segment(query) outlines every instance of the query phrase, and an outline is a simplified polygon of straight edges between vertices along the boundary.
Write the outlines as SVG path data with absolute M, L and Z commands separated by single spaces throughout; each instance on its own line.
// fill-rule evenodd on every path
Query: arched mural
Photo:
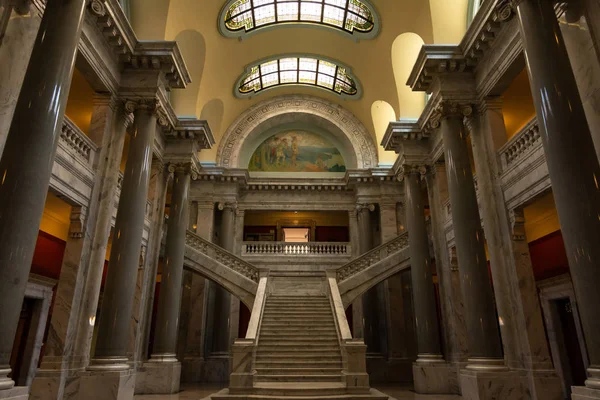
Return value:
M 292 130 L 273 135 L 261 143 L 250 158 L 248 170 L 252 172 L 345 172 L 346 168 L 344 159 L 339 150 L 330 141 L 319 135 L 305 130 Z

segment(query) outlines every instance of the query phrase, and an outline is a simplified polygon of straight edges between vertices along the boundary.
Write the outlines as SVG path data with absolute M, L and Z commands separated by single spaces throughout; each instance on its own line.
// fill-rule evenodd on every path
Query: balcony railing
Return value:
M 283 242 L 243 242 L 242 247 L 242 255 L 280 255 L 285 256 L 289 255 L 308 256 L 333 256 L 338 255 L 351 256 L 352 252 L 350 243 L 340 242 L 307 242 L 303 243 Z
M 74 150 L 77 156 L 84 160 L 90 167 L 92 167 L 97 148 L 93 141 L 88 137 L 70 120 L 65 115 L 60 136 L 60 140 L 70 148 Z
M 503 172 L 514 165 L 520 160 L 523 159 L 534 149 L 542 145 L 537 120 L 535 117 L 519 132 L 512 137 L 499 151 L 501 166 Z

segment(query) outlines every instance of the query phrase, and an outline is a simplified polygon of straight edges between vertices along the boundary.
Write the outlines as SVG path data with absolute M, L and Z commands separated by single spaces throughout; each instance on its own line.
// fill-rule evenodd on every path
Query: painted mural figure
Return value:
M 321 135 L 306 131 L 289 131 L 276 134 L 268 138 L 261 143 L 250 158 L 248 167 L 249 171 L 269 172 L 346 172 L 346 167 L 344 159 L 337 147 Z

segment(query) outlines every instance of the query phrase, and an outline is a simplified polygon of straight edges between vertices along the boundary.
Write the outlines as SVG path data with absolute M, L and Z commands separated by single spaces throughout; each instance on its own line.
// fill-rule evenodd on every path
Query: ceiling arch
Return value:
M 206 49 L 206 45 L 203 35 L 195 30 L 184 30 L 178 34 L 175 39 L 186 62 L 191 78 L 191 83 L 187 86 L 185 90 L 176 90 L 171 92 L 171 103 L 178 116 L 197 116 L 197 102 L 204 69 Z
M 376 167 L 378 163 L 376 146 L 373 138 L 361 122 L 351 113 L 335 103 L 330 102 L 318 97 L 302 95 L 290 95 L 276 97 L 254 105 L 241 114 L 225 132 L 219 146 L 216 159 L 219 166 L 234 168 L 246 168 L 247 162 L 247 155 L 256 148 L 256 144 L 268 130 L 278 126 L 301 122 L 321 129 L 330 133 L 340 147 L 340 151 L 345 152 L 344 156 L 350 158 L 346 160 L 348 167 L 361 169 Z

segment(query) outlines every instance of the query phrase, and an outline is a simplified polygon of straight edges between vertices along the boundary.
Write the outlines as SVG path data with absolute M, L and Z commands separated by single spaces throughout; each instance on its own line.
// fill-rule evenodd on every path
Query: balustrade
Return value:
M 69 148 L 75 151 L 76 156 L 81 158 L 86 161 L 89 166 L 92 167 L 94 161 L 94 157 L 97 151 L 97 147 L 90 138 L 86 135 L 70 120 L 65 115 L 60 136 L 60 142 Z
M 408 232 L 406 232 L 394 239 L 366 253 L 362 256 L 345 265 L 337 270 L 337 281 L 340 282 L 371 267 L 391 255 L 407 247 L 408 247 Z
M 512 137 L 499 151 L 500 160 L 502 169 L 504 171 L 511 167 L 518 161 L 522 159 L 526 159 L 528 154 L 536 148 L 542 145 L 537 119 L 534 118 L 519 132 Z
M 285 242 L 244 242 L 242 245 L 242 255 L 288 255 L 309 256 L 332 255 L 352 255 L 351 246 L 349 243 L 337 242 L 305 242 L 301 243 Z

